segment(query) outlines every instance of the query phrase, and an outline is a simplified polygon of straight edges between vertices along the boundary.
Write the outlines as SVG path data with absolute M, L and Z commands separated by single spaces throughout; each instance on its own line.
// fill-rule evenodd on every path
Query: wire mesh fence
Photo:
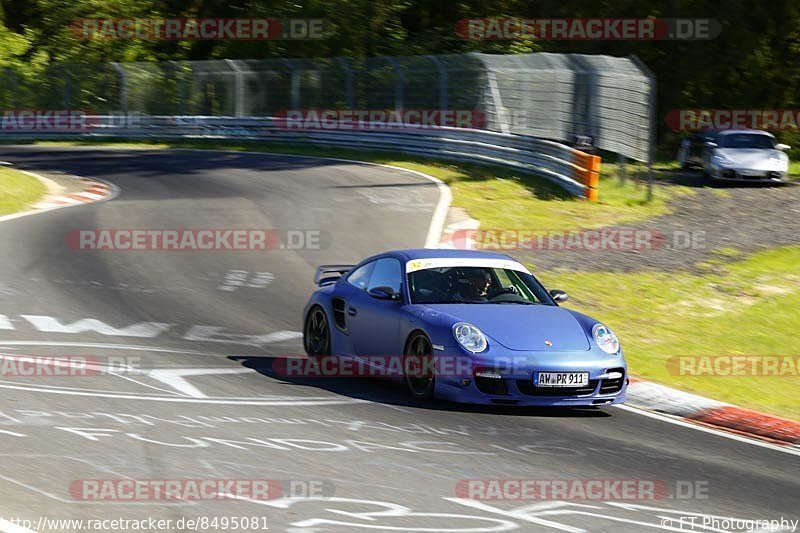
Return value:
M 590 139 L 592 146 L 647 163 L 651 154 L 655 79 L 636 58 L 550 53 L 504 55 L 472 54 L 395 57 L 307 59 L 228 60 L 115 63 L 96 65 L 53 65 L 34 75 L 5 68 L 0 81 L 0 107 L 7 109 L 81 109 L 93 114 L 138 113 L 153 115 L 250 116 L 273 116 L 291 110 L 469 110 L 482 116 L 481 129 L 506 133 L 516 133 L 573 144 L 577 138 Z

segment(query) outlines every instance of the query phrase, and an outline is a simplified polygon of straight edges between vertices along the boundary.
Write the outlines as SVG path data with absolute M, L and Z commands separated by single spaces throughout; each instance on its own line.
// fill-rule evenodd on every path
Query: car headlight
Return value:
M 724 155 L 720 154 L 717 154 L 712 157 L 712 164 L 718 166 L 730 165 L 734 162 L 732 160 Z
M 773 168 L 778 169 L 782 169 L 788 167 L 788 160 L 785 156 L 779 155 L 774 155 L 770 157 L 770 161 L 772 164 Z
M 487 341 L 485 336 L 476 326 L 464 322 L 460 322 L 453 325 L 452 329 L 454 337 L 461 346 L 469 352 L 476 353 L 484 351 L 487 347 Z
M 620 344 L 616 335 L 605 325 L 598 323 L 593 326 L 592 331 L 593 336 L 596 343 L 603 351 L 609 354 L 617 354 L 620 350 Z

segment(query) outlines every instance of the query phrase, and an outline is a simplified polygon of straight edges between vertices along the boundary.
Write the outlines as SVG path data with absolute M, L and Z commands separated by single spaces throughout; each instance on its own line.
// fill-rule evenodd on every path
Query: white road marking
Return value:
M 543 502 L 540 504 L 534 504 L 518 509 L 501 510 L 478 500 L 446 497 L 445 500 L 472 508 L 487 512 L 495 513 L 500 515 L 550 528 L 556 530 L 565 531 L 568 533 L 587 533 L 584 529 L 555 522 L 532 516 L 528 512 L 539 509 L 541 507 L 545 509 L 550 508 L 552 502 Z
M 20 315 L 39 331 L 50 333 L 64 333 L 71 334 L 92 332 L 108 336 L 119 336 L 153 338 L 167 331 L 174 324 L 151 322 L 142 322 L 123 328 L 116 328 L 96 319 L 82 319 L 70 324 L 63 324 L 53 317 L 41 315 Z
M 155 338 L 171 329 L 176 324 L 155 322 L 140 322 L 125 327 L 117 328 L 97 319 L 91 318 L 83 318 L 71 323 L 62 323 L 60 319 L 45 315 L 19 315 L 39 331 L 47 333 L 75 334 L 92 333 L 109 336 L 148 338 Z M 191 325 L 182 339 L 192 341 L 242 344 L 260 347 L 266 344 L 275 343 L 296 339 L 302 337 L 302 332 L 283 330 L 262 334 L 244 334 L 227 332 L 224 326 Z M 16 329 L 6 315 L 0 315 L 0 329 Z
M 253 499 L 235 494 L 217 493 L 228 498 L 281 509 L 288 509 L 297 503 L 320 502 L 330 505 L 339 503 L 343 504 L 374 505 L 378 510 L 355 512 L 327 507 L 325 510 L 339 517 L 345 517 L 352 520 L 361 520 L 361 522 L 349 522 L 320 518 L 313 518 L 291 523 L 295 526 L 303 531 L 315 531 L 315 526 L 344 526 L 350 529 L 369 529 L 386 531 L 472 533 L 483 533 L 507 531 L 518 529 L 518 524 L 509 520 L 485 516 L 444 513 L 417 512 L 406 506 L 390 502 L 352 498 L 310 496 L 306 497 L 290 497 L 272 500 Z M 455 520 L 465 520 L 487 522 L 494 525 L 482 527 L 433 527 L 406 525 L 396 526 L 381 524 L 381 518 L 424 518 L 429 519 L 436 518 L 449 525 Z
M 150 401 L 169 401 L 243 405 L 316 405 L 365 403 L 366 401 L 335 396 L 329 397 L 304 397 L 277 395 L 267 396 L 208 397 L 184 379 L 183 376 L 218 374 L 248 374 L 257 373 L 254 369 L 240 367 L 222 368 L 205 368 L 153 369 L 148 372 L 148 376 L 167 384 L 187 396 L 176 396 L 174 392 L 165 390 L 130 379 L 139 384 L 168 394 L 167 396 L 149 395 L 134 393 L 123 393 L 115 391 L 38 384 L 30 385 L 0 379 L 0 388 L 57 394 L 111 398 L 118 399 L 140 399 Z M 230 356 L 212 353 L 165 348 L 109 344 L 65 342 L 29 341 L 8 341 L 1 344 L 6 345 L 76 347 L 85 347 L 202 355 L 227 358 Z M 0 353 L 0 358 L 6 357 L 17 358 L 30 356 L 20 355 L 7 356 Z M 120 374 L 112 373 L 117 377 L 126 378 Z M 65 360 L 65 364 L 72 364 L 69 360 Z M 97 366 L 102 369 L 107 368 L 102 365 Z
M 449 186 L 439 179 L 420 172 L 410 171 L 428 179 L 434 182 L 437 186 L 440 192 L 440 196 L 429 227 L 424 246 L 426 248 L 438 248 L 440 243 L 446 219 L 450 205 L 452 201 L 452 194 Z
M 328 398 L 324 397 L 288 397 L 264 398 L 254 397 L 247 399 L 218 397 L 200 398 L 153 396 L 106 392 L 99 393 L 70 390 L 59 390 L 41 387 L 11 385 L 0 382 L 0 388 L 6 389 L 55 394 L 105 398 L 165 402 L 190 403 L 224 405 L 273 406 L 310 406 L 356 404 L 361 403 L 371 403 L 366 400 L 348 398 L 332 397 Z
M 228 358 L 230 354 L 221 354 L 191 350 L 135 345 L 127 345 L 104 343 L 88 343 L 74 342 L 52 341 L 37 341 L 24 340 L 20 341 L 2 341 L 2 347 L 13 346 L 45 346 L 68 347 L 100 348 L 109 349 L 120 349 L 136 351 L 149 351 L 156 352 L 177 353 L 193 355 L 203 355 Z
M 740 442 L 762 447 L 796 456 L 800 456 L 800 449 L 790 445 L 783 446 L 746 437 L 736 434 L 685 421 L 679 418 L 652 412 L 626 405 L 615 405 L 613 407 L 672 424 L 712 434 Z
M 224 375 L 253 373 L 257 371 L 247 368 L 240 368 L 194 368 L 172 369 L 157 369 L 149 371 L 148 376 L 170 386 L 176 390 L 192 398 L 209 398 L 203 393 L 183 377 L 189 376 L 208 375 Z
M 83 387 L 73 387 L 53 385 L 36 385 L 38 391 L 40 389 L 50 391 L 84 392 L 104 394 L 121 394 L 119 390 L 98 389 Z M 0 385 L 18 386 L 22 384 L 23 382 L 8 380 L 0 380 Z M 166 393 L 161 397 L 170 397 L 175 396 L 174 391 L 162 391 Z
M 276 277 L 273 273 L 267 272 L 252 272 L 244 270 L 228 270 L 224 275 L 223 283 L 216 288 L 219 290 L 233 292 L 243 287 L 261 289 L 265 288 L 273 282 Z
M 141 386 L 169 394 L 173 392 L 168 390 L 153 386 L 132 378 L 128 376 L 115 372 L 110 372 L 108 373 L 114 376 L 134 383 Z

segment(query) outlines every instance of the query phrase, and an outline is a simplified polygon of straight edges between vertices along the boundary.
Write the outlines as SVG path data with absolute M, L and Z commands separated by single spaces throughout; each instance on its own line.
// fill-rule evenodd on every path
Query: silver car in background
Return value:
M 755 130 L 726 130 L 716 132 L 713 141 L 706 142 L 703 152 L 703 170 L 710 178 L 721 180 L 760 181 L 774 182 L 788 180 L 789 157 L 783 152 L 791 148 L 787 145 L 778 143 L 773 135 L 765 131 Z

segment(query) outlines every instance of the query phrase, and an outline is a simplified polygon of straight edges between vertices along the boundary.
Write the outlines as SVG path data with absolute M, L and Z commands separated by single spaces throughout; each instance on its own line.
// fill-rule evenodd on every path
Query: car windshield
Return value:
M 457 267 L 433 268 L 411 272 L 408 277 L 412 303 L 430 304 L 471 303 L 477 304 L 494 303 L 529 305 L 536 304 L 554 305 L 546 290 L 540 285 L 532 275 L 511 269 L 484 267 Z
M 722 148 L 736 148 L 773 149 L 775 145 L 774 139 L 766 135 L 742 133 L 740 134 L 733 134 L 721 136 L 719 146 Z

